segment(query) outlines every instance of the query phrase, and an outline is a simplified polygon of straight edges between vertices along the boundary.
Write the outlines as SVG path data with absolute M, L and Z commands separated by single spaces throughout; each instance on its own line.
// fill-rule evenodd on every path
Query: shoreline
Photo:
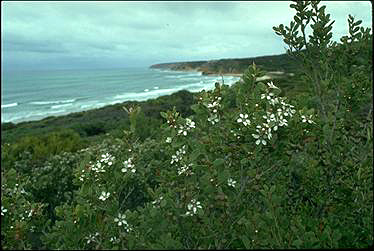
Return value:
M 177 95 L 181 92 L 187 92 L 193 95 L 201 91 L 192 91 L 185 89 L 176 90 L 172 93 L 149 98 L 144 100 L 124 100 L 123 102 L 119 102 L 111 104 L 106 104 L 100 107 L 92 108 L 85 110 L 67 112 L 63 112 L 60 114 L 44 116 L 42 115 L 36 115 L 25 119 L 25 120 L 21 118 L 14 121 L 2 122 L 1 123 L 2 126 L 12 125 L 17 126 L 33 123 L 42 123 L 48 120 L 59 120 L 70 117 L 75 118 L 73 117 L 78 117 L 85 116 L 85 114 L 98 112 L 99 113 L 105 110 L 110 110 L 110 109 L 129 105 L 130 104 L 146 105 L 148 103 L 152 103 L 157 100 L 168 99 L 173 96 Z M 235 83 L 241 80 L 239 78 Z M 204 88 L 206 90 L 210 90 L 205 88 Z M 214 85 L 211 87 L 214 88 Z
M 98 108 L 77 112 L 72 112 L 64 115 L 50 116 L 37 120 L 22 121 L 18 123 L 6 122 L 1 124 L 2 136 L 2 143 L 10 143 L 25 136 L 40 136 L 52 132 L 60 130 L 72 130 L 77 133 L 83 138 L 90 138 L 109 133 L 121 133 L 123 129 L 129 126 L 129 118 L 127 113 L 122 107 L 140 106 L 142 112 L 141 121 L 153 123 L 159 123 L 163 119 L 159 113 L 171 109 L 175 106 L 184 117 L 190 116 L 193 112 L 190 106 L 196 102 L 196 94 L 186 90 L 180 90 L 171 94 L 149 99 L 145 101 L 127 101 Z
M 213 80 L 222 82 L 220 77 L 210 76 L 207 78 L 197 71 L 178 71 L 183 75 L 188 75 L 189 72 L 193 72 L 199 75 L 197 78 L 201 80 L 199 85 L 198 80 L 191 81 L 187 79 L 186 82 L 181 82 L 178 77 L 173 83 L 170 83 L 166 86 L 157 87 L 157 90 L 150 82 L 148 87 L 143 88 L 150 88 L 142 90 L 126 93 L 125 97 L 120 97 L 101 100 L 98 95 L 99 99 L 86 105 L 85 101 L 75 101 L 76 97 L 72 96 L 64 99 L 63 105 L 67 105 L 65 99 L 69 99 L 69 107 L 51 108 L 53 109 L 47 107 L 55 104 L 52 104 L 32 107 L 26 102 L 21 103 L 7 104 L 2 105 L 2 119 L 1 124 L 10 124 L 8 123 L 16 124 L 39 121 L 49 117 L 59 117 L 91 110 L 95 110 L 116 104 L 124 104 L 127 102 L 139 102 L 152 100 L 163 96 L 167 96 L 182 90 L 187 90 L 190 92 L 199 92 L 203 89 L 208 90 L 215 87 Z M 240 80 L 237 76 L 230 78 L 225 75 L 224 83 L 230 85 Z M 24 108 L 28 111 L 27 113 L 22 111 L 24 105 L 28 105 Z M 106 103 L 99 106 L 95 103 Z M 53 101 L 60 105 L 61 101 Z M 91 106 L 82 109 L 82 106 Z M 11 108 L 17 104 L 17 108 Z M 38 102 L 42 104 L 46 102 Z M 111 95 L 114 97 L 115 94 Z
M 209 76 L 214 77 L 227 76 L 240 77 L 239 81 L 242 80 L 242 77 L 244 73 L 232 73 L 228 72 L 222 73 L 213 72 L 209 72 L 193 69 L 175 69 L 163 67 L 162 68 L 154 67 L 150 67 L 150 69 L 166 70 L 170 71 L 181 72 L 190 72 L 199 73 L 203 76 Z M 265 71 L 265 75 L 256 79 L 256 81 L 260 81 L 265 80 L 279 78 L 290 76 L 294 76 L 294 73 L 290 72 L 287 73 L 283 71 Z
M 200 73 L 202 77 L 203 76 L 208 76 L 217 77 L 222 76 L 220 75 L 227 76 L 242 77 L 243 73 L 223 73 L 207 72 L 191 69 L 187 70 L 183 69 L 179 69 L 175 70 L 170 68 L 149 68 L 152 69 L 156 69 L 161 71 L 165 70 L 175 72 L 181 72 L 196 73 Z
M 100 107 L 92 108 L 86 110 L 74 111 L 69 111 L 54 115 L 42 116 L 44 115 L 37 115 L 27 118 L 23 118 L 17 119 L 13 121 L 5 121 L 0 123 L 3 125 L 11 125 L 9 124 L 18 125 L 24 123 L 30 123 L 42 121 L 46 119 L 53 118 L 59 118 L 69 116 L 73 116 L 76 114 L 78 114 L 77 116 L 81 116 L 79 114 L 83 113 L 90 111 L 96 111 L 100 109 L 105 109 L 106 107 L 110 107 L 114 105 L 124 105 L 130 102 L 136 102 L 140 103 L 145 102 L 159 98 L 172 95 L 182 90 L 177 90 L 174 92 L 169 94 L 163 95 L 156 97 L 151 97 L 147 99 L 143 100 L 124 100 L 123 102 L 119 102 L 115 104 L 107 104 Z M 243 82 L 243 74 L 235 73 L 223 73 L 207 72 L 190 69 L 186 70 L 186 69 L 181 70 L 181 69 L 176 70 L 168 68 L 153 68 L 153 69 L 184 72 L 199 73 L 203 76 L 216 77 L 223 77 L 221 76 L 230 77 L 236 77 L 240 78 L 236 82 Z M 287 73 L 280 71 L 269 71 L 263 76 L 256 79 L 256 81 L 261 81 L 268 80 L 290 76 L 295 75 L 292 73 Z M 186 90 L 191 93 L 196 93 L 200 91 L 194 91 Z

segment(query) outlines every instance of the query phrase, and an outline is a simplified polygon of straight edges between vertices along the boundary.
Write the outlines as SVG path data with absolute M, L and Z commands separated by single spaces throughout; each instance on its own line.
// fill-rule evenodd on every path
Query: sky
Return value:
M 286 47 L 281 38 L 274 33 L 272 27 L 281 24 L 288 25 L 296 12 L 289 7 L 291 1 L 177 1 L 173 2 L 151 1 L 49 1 L 1 1 L 1 57 L 2 69 L 7 70 L 89 69 L 135 67 L 146 67 L 158 63 L 252 57 L 286 53 Z M 322 1 L 320 5 L 327 5 L 326 11 L 335 22 L 333 30 L 333 39 L 338 42 L 340 37 L 348 33 L 347 17 L 349 13 L 357 19 L 363 20 L 362 26 L 372 28 L 372 6 L 370 1 Z

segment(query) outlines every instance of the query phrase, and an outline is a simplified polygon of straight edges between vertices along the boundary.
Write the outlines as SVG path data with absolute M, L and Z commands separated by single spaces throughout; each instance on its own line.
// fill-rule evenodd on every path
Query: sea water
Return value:
M 127 69 L 75 70 L 33 71 L 12 71 L 2 72 L 1 98 L 1 122 L 11 122 L 15 123 L 41 119 L 50 116 L 55 116 L 102 107 L 107 105 L 129 101 L 142 101 L 173 93 L 183 89 L 194 92 L 213 89 L 215 81 L 222 83 L 222 76 L 205 76 L 198 72 L 185 72 L 144 68 L 125 68 Z M 224 84 L 231 85 L 239 80 L 239 77 L 229 76 L 223 76 Z

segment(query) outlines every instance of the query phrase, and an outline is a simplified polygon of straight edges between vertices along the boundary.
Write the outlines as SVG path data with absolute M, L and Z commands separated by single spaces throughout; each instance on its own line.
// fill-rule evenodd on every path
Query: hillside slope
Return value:
M 297 65 L 293 59 L 289 55 L 285 54 L 281 54 L 279 55 L 275 55 L 265 56 L 246 58 L 222 59 L 217 60 L 201 61 L 178 62 L 154 64 L 149 68 L 158 69 L 167 69 L 179 71 L 201 71 L 203 75 L 218 73 L 227 73 L 240 74 L 244 72 L 253 62 L 261 69 L 265 71 L 272 71 L 293 72 L 297 71 Z

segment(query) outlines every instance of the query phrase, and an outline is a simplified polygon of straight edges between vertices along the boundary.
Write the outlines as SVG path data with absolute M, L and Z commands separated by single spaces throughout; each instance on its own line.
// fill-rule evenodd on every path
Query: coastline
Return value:
M 154 122 L 163 120 L 159 112 L 175 108 L 185 117 L 189 116 L 193 113 L 190 107 L 195 102 L 196 94 L 186 90 L 180 90 L 169 95 L 160 96 L 156 98 L 152 98 L 145 101 L 127 101 L 102 107 L 78 112 L 74 112 L 63 115 L 49 116 L 38 120 L 24 121 L 17 123 L 9 122 L 1 123 L 2 138 L 1 143 L 9 143 L 14 142 L 25 136 L 40 136 L 54 131 L 70 129 L 74 131 L 85 138 L 90 138 L 114 132 L 118 133 L 122 133 L 124 128 L 129 127 L 129 117 L 123 107 L 135 106 L 137 105 L 141 107 L 142 115 L 144 121 Z
M 193 95 L 199 92 L 195 92 L 186 90 L 178 90 L 172 93 L 163 95 L 156 97 L 151 97 L 145 100 L 126 100 L 122 102 L 118 102 L 113 104 L 108 104 L 98 107 L 90 108 L 86 110 L 76 111 L 69 111 L 58 113 L 60 114 L 46 116 L 40 115 L 36 115 L 29 117 L 25 118 L 21 118 L 14 121 L 2 122 L 1 123 L 2 126 L 7 125 L 14 125 L 16 126 L 24 124 L 28 124 L 37 123 L 45 121 L 49 121 L 58 120 L 71 117 L 72 118 L 77 118 L 85 116 L 87 114 L 95 113 L 96 112 L 100 113 L 107 110 L 109 111 L 113 109 L 122 110 L 122 107 L 125 106 L 134 104 L 145 105 L 148 103 L 152 103 L 157 100 L 162 99 L 166 99 L 181 92 L 187 92 Z
M 264 71 L 265 75 L 256 79 L 256 81 L 264 81 L 279 78 L 283 78 L 295 75 L 292 73 L 293 69 L 286 54 L 282 54 L 280 55 L 266 56 L 253 58 L 233 59 L 212 60 L 206 61 L 177 62 L 173 63 L 165 63 L 152 65 L 147 68 L 163 71 L 175 72 L 198 73 L 200 76 L 217 78 L 217 81 L 221 82 L 221 77 L 234 77 L 236 82 L 242 82 L 244 70 L 248 68 L 248 65 L 255 62 Z M 68 111 L 54 115 L 54 114 L 46 116 L 31 116 L 27 118 L 21 118 L 13 121 L 7 120 L 0 124 L 14 124 L 31 123 L 44 120 L 50 118 L 57 118 L 69 116 L 73 114 L 79 114 L 106 108 L 115 105 L 112 103 L 98 107 L 90 108 L 86 110 L 76 111 Z M 146 102 L 160 98 L 164 96 L 169 96 L 181 90 L 187 90 L 192 93 L 200 91 L 196 88 L 190 89 L 179 89 L 172 93 L 162 94 L 158 96 L 144 99 L 125 100 L 116 104 L 121 105 L 130 102 L 137 102 L 139 103 Z M 224 83 L 227 84 L 226 79 L 224 79 Z M 232 79 L 227 82 L 230 84 Z M 148 92 L 148 88 L 144 91 Z M 145 96 L 142 93 L 141 96 Z
M 13 123 L 11 124 L 17 125 L 21 123 L 25 123 L 41 121 L 48 118 L 55 118 L 67 116 L 74 114 L 84 113 L 84 112 L 97 110 L 114 105 L 114 103 L 110 104 L 107 104 L 100 107 L 96 107 L 85 110 L 77 111 L 70 111 L 62 112 L 58 114 L 54 115 L 52 114 L 48 116 L 39 115 L 31 116 L 27 118 L 22 118 L 12 121 L 1 122 L 1 124 L 8 124 Z M 202 75 L 200 76 L 218 77 L 218 78 L 223 76 L 228 77 L 235 77 L 240 78 L 236 81 L 243 82 L 243 77 L 242 79 L 243 74 L 235 73 L 224 73 L 208 72 L 198 71 L 194 69 L 190 69 L 186 70 L 186 69 L 181 70 L 181 69 L 176 70 L 172 69 L 167 69 L 168 71 L 183 72 L 199 73 Z M 293 76 L 293 73 L 285 73 L 281 71 L 269 71 L 263 76 L 256 79 L 256 81 L 260 81 L 269 80 L 277 78 L 280 78 L 288 76 Z M 122 102 L 118 102 L 115 104 L 125 104 L 129 102 L 145 102 L 156 99 L 160 97 L 171 95 L 181 90 L 176 90 L 175 92 L 165 95 L 161 95 L 157 97 L 151 97 L 147 99 L 141 100 L 126 100 Z M 195 93 L 199 91 L 192 91 L 188 90 L 190 93 Z
M 199 72 L 203 76 L 208 76 L 215 77 L 226 76 L 239 77 L 241 78 L 237 81 L 243 81 L 243 73 L 233 73 L 227 72 L 223 73 L 211 72 L 200 71 L 195 69 L 179 69 L 167 68 L 167 70 L 172 71 L 195 72 L 193 73 Z M 265 73 L 262 77 L 258 77 L 255 81 L 261 81 L 274 79 L 281 78 L 290 77 L 294 76 L 294 73 L 287 73 L 283 71 L 265 71 Z M 161 69 L 156 67 L 153 69 Z
M 96 73 L 87 72 L 87 74 L 97 74 L 97 86 L 103 90 L 103 92 L 94 93 L 94 88 L 89 89 L 87 92 L 77 84 L 77 88 L 81 88 L 84 93 L 81 94 L 73 91 L 63 91 L 64 95 L 55 95 L 56 97 L 49 96 L 48 92 L 43 93 L 43 95 L 23 99 L 10 99 L 2 100 L 2 124 L 9 123 L 17 124 L 30 121 L 38 121 L 48 117 L 55 117 L 64 116 L 76 112 L 91 110 L 118 103 L 123 103 L 127 101 L 145 101 L 166 95 L 170 95 L 181 90 L 187 90 L 191 92 L 197 92 L 203 89 L 208 90 L 214 87 L 214 81 L 220 81 L 222 77 L 210 76 L 202 76 L 201 72 L 193 71 L 170 71 L 165 69 L 165 73 L 155 73 L 145 68 L 135 71 L 126 71 L 123 78 L 117 71 L 113 71 L 114 77 L 112 77 L 112 70 L 108 71 Z M 238 76 L 234 77 L 224 76 L 224 83 L 230 85 L 240 80 Z M 115 92 L 105 90 L 106 79 L 101 76 L 108 77 L 109 85 L 114 87 L 121 91 Z M 85 81 L 77 77 L 75 83 L 80 83 Z M 131 76 L 135 76 L 133 79 L 127 80 L 127 76 Z M 42 79 L 43 75 L 34 74 L 38 77 Z M 138 74 L 145 72 L 144 76 Z M 68 84 L 69 89 L 74 89 Z M 119 87 L 122 86 L 128 85 L 130 87 Z M 86 71 L 82 72 L 86 74 Z

